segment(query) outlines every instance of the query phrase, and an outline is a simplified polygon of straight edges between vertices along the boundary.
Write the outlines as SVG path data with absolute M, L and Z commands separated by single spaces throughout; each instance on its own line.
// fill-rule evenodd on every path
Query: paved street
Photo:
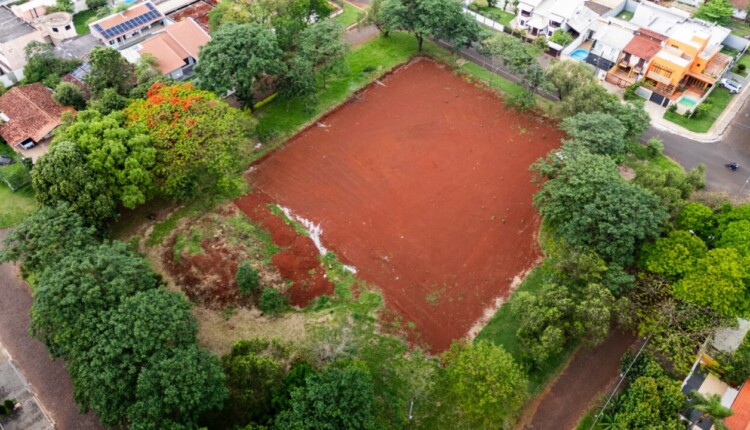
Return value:
M 0 269 L 0 341 L 13 358 L 15 365 L 31 386 L 32 390 L 52 417 L 60 430 L 91 430 L 103 428 L 93 414 L 79 415 L 78 408 L 73 399 L 72 388 L 69 376 L 61 360 L 52 361 L 43 344 L 29 337 L 28 330 L 30 320 L 29 313 L 32 301 L 31 295 L 26 283 L 21 280 L 16 267 L 9 264 L 1 264 Z M 7 230 L 0 230 L 0 242 L 4 237 Z
M 730 195 L 739 197 L 742 189 L 742 194 L 746 196 L 750 190 L 750 184 L 744 185 L 750 178 L 750 102 L 746 102 L 739 110 L 726 131 L 718 142 L 705 143 L 696 141 L 665 131 L 658 130 L 653 127 L 645 133 L 644 140 L 654 136 L 660 136 L 664 141 L 666 155 L 679 163 L 688 170 L 702 163 L 706 165 L 706 181 L 707 189 L 714 191 L 727 191 Z M 736 162 L 740 164 L 740 169 L 734 172 L 723 166 L 729 162 Z

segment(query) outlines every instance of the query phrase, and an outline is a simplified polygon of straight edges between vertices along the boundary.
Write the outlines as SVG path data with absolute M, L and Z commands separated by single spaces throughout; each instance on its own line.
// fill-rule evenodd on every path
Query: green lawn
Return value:
M 90 9 L 74 14 L 73 17 L 74 25 L 79 36 L 87 34 L 91 31 L 88 26 L 88 22 L 93 21 L 93 19 L 96 15 L 97 11 Z
M 479 8 L 475 11 L 480 14 L 497 22 L 504 26 L 508 26 L 515 16 L 513 13 L 506 12 L 496 7 Z
M 708 131 L 716 120 L 722 113 L 733 97 L 725 88 L 716 88 L 705 101 L 711 103 L 711 108 L 702 118 L 687 118 L 675 112 L 665 111 L 664 118 L 691 131 L 699 133 L 704 133 Z
M 750 69 L 750 58 L 747 54 L 740 57 L 740 58 L 732 69 L 732 72 L 742 76 L 747 76 L 748 74 L 748 69 Z M 741 64 L 745 65 L 745 69 L 744 70 L 740 70 L 738 66 Z
M 629 21 L 633 18 L 634 14 L 635 13 L 625 10 L 623 10 L 617 15 L 617 19 L 618 18 L 625 21 Z
M 358 20 L 359 15 L 361 10 L 355 7 L 348 3 L 344 2 L 343 5 L 344 12 L 334 18 L 334 20 L 340 23 L 345 27 L 355 24 Z
M 33 190 L 31 186 L 27 186 L 20 190 L 14 193 L 4 184 L 0 184 L 0 228 L 4 228 L 9 227 L 18 223 L 28 214 L 36 208 L 36 202 L 34 196 Z
M 546 277 L 545 267 L 544 263 L 532 271 L 521 284 L 506 303 L 500 308 L 492 319 L 482 330 L 477 337 L 477 340 L 486 340 L 501 346 L 514 357 L 517 362 L 524 362 L 523 348 L 516 335 L 519 326 L 517 318 L 511 309 L 516 293 L 524 291 L 534 294 L 540 291 Z M 564 366 L 577 345 L 571 345 L 561 353 L 550 357 L 543 365 L 536 368 L 529 369 L 529 392 L 534 395 L 548 382 L 550 378 Z
M 740 37 L 750 36 L 750 24 L 742 20 L 732 19 L 728 27 L 731 29 L 732 33 Z
M 258 122 L 256 132 L 261 139 L 272 144 L 266 146 L 265 152 L 272 150 L 279 144 L 332 108 L 342 103 L 355 92 L 397 66 L 406 62 L 417 53 L 416 41 L 412 35 L 400 32 L 392 32 L 389 37 L 378 37 L 353 49 L 347 56 L 349 72 L 345 75 L 328 79 L 327 86 L 320 89 L 317 95 L 317 103 L 311 105 L 302 99 L 286 100 L 275 98 L 256 111 Z M 519 86 L 496 76 L 474 64 L 466 62 L 461 70 L 487 83 L 492 76 L 492 86 L 508 93 L 515 94 L 521 90 Z M 447 51 L 425 40 L 424 53 L 448 64 L 455 64 L 456 58 Z M 257 158 L 264 155 L 256 153 Z

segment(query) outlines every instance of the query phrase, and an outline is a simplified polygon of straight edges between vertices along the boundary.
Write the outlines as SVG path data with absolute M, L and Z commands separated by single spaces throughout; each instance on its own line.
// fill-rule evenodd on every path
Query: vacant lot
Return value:
M 403 324 L 419 334 L 413 340 L 427 344 L 435 351 L 445 349 L 453 339 L 461 338 L 496 299 L 507 295 L 513 278 L 536 262 L 540 254 L 535 240 L 539 219 L 530 202 L 535 189 L 527 166 L 559 143 L 560 133 L 535 115 L 521 115 L 506 109 L 498 97 L 456 77 L 447 66 L 423 59 L 410 63 L 352 98 L 350 102 L 290 140 L 285 147 L 259 163 L 250 175 L 250 182 L 283 206 L 320 227 L 324 245 L 357 270 L 360 278 L 382 288 L 387 306 L 399 314 Z

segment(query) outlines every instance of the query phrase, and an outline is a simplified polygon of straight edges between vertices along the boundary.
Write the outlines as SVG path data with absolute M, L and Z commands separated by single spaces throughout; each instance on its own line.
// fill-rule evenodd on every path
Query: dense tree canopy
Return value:
M 91 52 L 89 57 L 90 69 L 87 73 L 84 79 L 86 85 L 93 99 L 98 99 L 106 88 L 113 89 L 120 95 L 126 96 L 134 83 L 133 67 L 120 54 L 116 49 L 108 47 L 95 46 Z
M 322 77 L 324 88 L 326 83 L 326 78 L 329 74 L 346 69 L 345 55 L 349 49 L 343 39 L 344 28 L 337 21 L 331 20 L 324 20 L 324 21 L 308 27 L 300 33 L 298 48 L 296 55 L 300 57 L 302 61 L 310 64 L 318 75 Z
M 555 63 L 546 69 L 546 78 L 550 85 L 555 89 L 560 100 L 564 100 L 575 88 L 597 85 L 594 75 L 587 64 L 580 61 L 569 60 L 565 60 Z
M 679 229 L 691 231 L 706 241 L 712 235 L 716 226 L 716 220 L 712 209 L 700 203 L 691 202 L 686 204 L 680 211 L 675 219 L 675 226 Z
M 11 261 L 19 263 L 25 271 L 31 273 L 38 272 L 56 262 L 64 256 L 78 249 L 84 249 L 96 244 L 95 234 L 96 230 L 86 224 L 83 218 L 65 203 L 54 206 L 43 206 L 27 216 L 24 220 L 9 231 L 4 241 L 4 245 L 0 252 L 0 261 L 6 262 Z
M 230 176 L 235 167 L 235 159 L 239 141 L 249 121 L 237 110 L 207 91 L 198 90 L 188 83 L 167 86 L 157 83 L 149 90 L 147 99 L 134 101 L 125 111 L 127 127 L 144 127 L 148 130 L 152 144 L 156 151 L 156 162 L 153 172 L 159 192 L 172 199 L 184 199 L 196 196 L 198 192 L 211 186 L 217 186 L 223 190 L 231 186 Z
M 211 41 L 202 47 L 200 52 L 201 62 L 196 66 L 197 80 L 200 87 L 222 95 L 231 90 L 235 90 L 237 97 L 252 109 L 254 102 L 254 91 L 259 80 L 265 75 L 274 75 L 284 72 L 284 65 L 281 60 L 283 53 L 279 47 L 276 34 L 271 30 L 257 23 L 241 24 L 228 23 L 222 26 L 214 33 Z
M 376 425 L 374 418 L 374 395 L 372 379 L 369 373 L 361 368 L 352 366 L 343 368 L 331 367 L 322 372 L 309 375 L 304 386 L 291 393 L 290 409 L 280 413 L 277 417 L 276 428 L 280 430 L 359 430 L 374 429 Z
M 34 41 L 30 41 L 23 50 L 27 61 L 24 67 L 24 79 L 27 83 L 42 82 L 49 87 L 54 88 L 60 83 L 60 77 L 72 71 L 81 64 L 80 60 L 76 59 L 63 59 L 56 56 L 53 52 L 54 48 L 51 44 Z
M 626 143 L 625 136 L 626 130 L 619 120 L 611 115 L 599 112 L 593 113 L 580 113 L 572 117 L 565 119 L 562 124 L 562 128 L 572 140 L 565 142 L 566 146 L 575 145 L 581 145 L 591 153 L 605 155 L 619 155 L 624 153 L 626 148 Z
M 77 110 L 81 110 L 85 108 L 86 103 L 82 93 L 78 87 L 69 82 L 60 82 L 55 89 L 54 100 L 64 106 L 71 106 Z
M 745 316 L 750 315 L 750 294 L 746 284 L 750 278 L 750 267 L 748 259 L 732 248 L 718 248 L 708 251 L 704 257 L 698 260 L 693 270 L 688 273 L 683 279 L 674 285 L 674 295 L 683 299 L 704 306 L 709 306 L 721 314 L 728 316 Z
M 685 428 L 679 418 L 679 413 L 685 405 L 685 397 L 682 393 L 680 381 L 672 379 L 663 372 L 652 367 L 646 375 L 636 378 L 618 400 L 618 409 L 614 417 L 614 428 L 619 429 L 646 430 L 657 429 L 670 430 L 680 430 Z
M 704 257 L 707 251 L 706 245 L 700 238 L 693 235 L 686 231 L 680 230 L 672 231 L 668 236 L 658 239 L 654 244 L 647 244 L 642 248 L 644 267 L 651 272 L 667 277 L 672 280 L 677 280 L 694 269 L 698 260 Z
M 732 17 L 734 7 L 729 0 L 712 0 L 702 4 L 695 13 L 695 17 L 722 25 L 728 25 Z
M 590 247 L 607 261 L 625 265 L 631 263 L 637 247 L 644 239 L 658 237 L 667 215 L 665 209 L 651 192 L 625 182 L 617 172 L 615 164 L 609 157 L 584 153 L 571 155 L 553 177 L 543 184 L 542 188 L 534 197 L 534 203 L 547 223 L 564 240 L 573 246 Z
M 53 142 L 74 142 L 86 158 L 86 166 L 99 181 L 106 182 L 110 191 L 120 204 L 128 208 L 133 208 L 146 202 L 153 192 L 153 175 L 151 171 L 156 163 L 156 149 L 152 147 L 147 129 L 141 124 L 125 125 L 125 115 L 120 112 L 114 112 L 106 116 L 94 111 L 84 111 L 79 113 L 74 121 L 57 132 Z
M 526 376 L 521 368 L 503 348 L 483 340 L 464 345 L 454 344 L 444 357 L 447 364 L 445 370 L 447 379 L 457 411 L 460 415 L 464 415 L 469 422 L 473 423 L 470 428 L 484 427 L 495 428 L 501 425 L 521 407 L 525 399 L 527 382 Z
M 750 221 L 746 220 L 740 220 L 728 223 L 722 231 L 720 236 L 716 242 L 715 246 L 718 248 L 732 248 L 739 252 L 742 256 L 746 257 L 750 256 Z
M 479 32 L 476 22 L 463 12 L 461 3 L 457 0 L 384 0 L 380 12 L 380 18 L 384 24 L 386 31 L 401 30 L 414 34 L 418 44 L 418 51 L 422 50 L 425 37 L 431 36 L 442 37 L 454 42 L 457 46 L 465 46 L 478 39 Z
M 96 327 L 100 322 L 98 314 L 104 310 L 115 308 L 123 299 L 131 296 L 140 291 L 151 289 L 157 287 L 157 279 L 143 258 L 129 250 L 125 243 L 116 243 L 75 249 L 59 256 L 59 260 L 42 271 L 38 278 L 34 301 L 31 313 L 31 332 L 40 340 L 44 342 L 50 352 L 55 356 L 71 359 L 79 352 L 86 350 L 97 334 Z
M 67 203 L 71 209 L 79 213 L 87 224 L 102 227 L 117 215 L 117 196 L 106 179 L 98 175 L 89 167 L 83 150 L 72 142 L 61 142 L 51 147 L 49 152 L 40 158 L 32 171 L 32 184 L 36 194 L 37 201 L 43 205 L 54 206 L 60 203 Z

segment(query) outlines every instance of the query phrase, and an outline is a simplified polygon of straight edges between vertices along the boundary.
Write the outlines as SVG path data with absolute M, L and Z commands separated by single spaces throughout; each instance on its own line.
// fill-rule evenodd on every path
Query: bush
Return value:
M 696 119 L 705 117 L 708 113 L 712 107 L 711 103 L 705 101 L 695 108 L 691 117 Z
M 677 109 L 677 107 L 676 103 L 670 103 L 668 107 L 667 108 L 667 112 L 675 113 Z
M 258 288 L 260 279 L 257 271 L 252 267 L 248 261 L 244 261 L 238 268 L 235 277 L 239 290 L 242 294 L 246 294 L 254 292 Z
M 265 313 L 274 315 L 277 314 L 283 310 L 287 303 L 287 298 L 274 288 L 264 288 L 259 299 L 259 308 Z
M 636 100 L 640 98 L 636 93 L 637 89 L 641 87 L 641 82 L 637 82 L 633 84 L 628 86 L 624 91 L 624 95 L 623 96 L 625 100 Z M 676 110 L 676 105 L 675 108 Z
M 12 412 L 15 408 L 16 400 L 14 399 L 6 399 L 3 403 L 3 404 L 5 408 L 8 412 Z
M 82 93 L 78 87 L 71 83 L 67 82 L 60 82 L 56 87 L 54 96 L 53 97 L 57 102 L 64 106 L 71 106 L 77 110 L 81 110 L 85 108 L 85 100 Z
M 743 72 L 745 71 L 747 67 L 746 64 L 741 64 L 743 63 L 739 64 L 738 63 L 738 67 L 737 65 L 739 71 Z
M 664 147 L 662 139 L 658 137 L 653 137 L 647 141 L 646 145 L 650 156 L 655 157 L 663 153 Z
M 561 29 L 559 29 L 554 32 L 550 38 L 550 41 L 563 46 L 566 46 L 573 42 L 573 38 L 571 34 Z
M 95 10 L 107 5 L 107 0 L 86 0 L 85 2 L 88 9 Z
M 694 112 L 690 110 L 686 110 L 683 114 L 683 117 L 688 118 L 688 119 L 692 117 Z

